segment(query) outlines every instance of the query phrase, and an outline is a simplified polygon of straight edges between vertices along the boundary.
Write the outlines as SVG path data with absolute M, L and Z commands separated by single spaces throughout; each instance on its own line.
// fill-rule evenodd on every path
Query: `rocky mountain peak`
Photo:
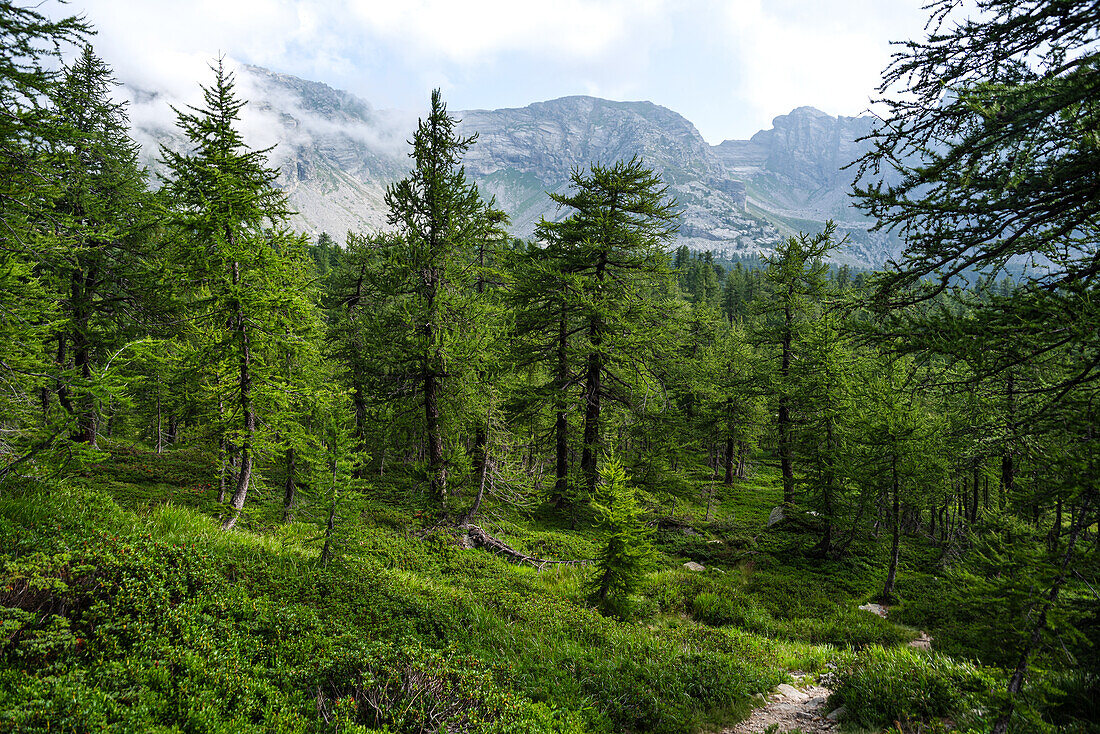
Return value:
M 530 236 L 539 220 L 563 216 L 547 194 L 567 191 L 571 172 L 597 162 L 608 164 L 638 156 L 660 176 L 682 209 L 677 245 L 735 253 L 769 251 L 785 235 L 816 227 L 827 218 L 836 219 L 856 244 L 838 259 L 875 266 L 893 253 L 894 245 L 867 231 L 868 223 L 849 206 L 850 174 L 840 168 L 863 151 L 856 139 L 870 130 L 869 118 L 834 117 L 808 106 L 774 118 L 773 127 L 746 140 L 709 145 L 690 121 L 669 108 L 645 101 L 614 101 L 587 96 L 569 96 L 509 109 L 455 111 L 461 134 L 479 134 L 463 162 L 470 177 L 510 216 L 514 235 Z M 264 131 L 263 146 L 279 141 L 270 161 L 281 168 L 280 182 L 297 214 L 292 224 L 314 235 L 324 230 L 340 240 L 346 230 L 373 231 L 385 227 L 384 190 L 408 171 L 407 141 L 415 126 L 415 116 L 380 110 L 354 95 L 327 85 L 247 65 L 240 73 L 240 90 L 250 101 L 246 114 L 255 116 L 245 128 Z M 155 140 L 171 139 L 173 131 L 166 127 L 150 133 Z M 152 97 L 150 104 L 168 104 Z

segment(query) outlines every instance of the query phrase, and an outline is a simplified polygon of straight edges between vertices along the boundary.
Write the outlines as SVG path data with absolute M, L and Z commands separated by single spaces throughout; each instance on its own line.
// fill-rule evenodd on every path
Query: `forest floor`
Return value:
M 732 728 L 725 729 L 722 734 L 763 734 L 768 731 L 785 732 L 797 730 L 805 734 L 813 734 L 835 731 L 838 725 L 837 720 L 826 718 L 830 712 L 826 702 L 832 691 L 824 686 L 814 683 L 804 673 L 791 673 L 796 685 L 781 685 L 769 697 L 766 704 L 755 709 L 749 717 Z
M 295 522 L 284 522 L 281 493 L 257 490 L 235 532 L 221 532 L 214 457 L 205 446 L 181 447 L 162 453 L 116 444 L 109 457 L 65 484 L 27 480 L 0 491 L 0 623 L 0 731 L 141 731 L 192 720 L 208 722 L 195 731 L 269 732 L 424 731 L 414 718 L 459 705 L 457 716 L 489 716 L 504 729 L 541 734 L 623 731 L 742 734 L 839 732 L 829 713 L 846 702 L 853 721 L 871 731 L 909 714 L 915 722 L 956 718 L 979 705 L 970 699 L 991 686 L 992 674 L 930 650 L 920 622 L 905 616 L 905 601 L 928 597 L 926 577 L 934 552 L 907 538 L 898 585 L 902 603 L 892 609 L 864 610 L 886 574 L 883 538 L 859 537 L 846 557 L 823 562 L 810 554 L 817 540 L 812 528 L 789 522 L 769 529 L 767 519 L 782 497 L 778 472 L 761 470 L 705 507 L 690 484 L 674 510 L 651 503 L 653 559 L 636 592 L 611 611 L 591 607 L 591 568 L 567 561 L 597 557 L 605 532 L 589 516 L 577 525 L 544 511 L 520 511 L 501 501 L 487 505 L 479 525 L 501 545 L 467 550 L 454 529 L 433 526 L 412 478 L 391 473 L 346 505 L 332 535 L 333 560 L 319 564 L 327 508 L 318 497 L 304 496 Z M 932 709 L 917 682 L 935 681 L 940 695 Z M 543 568 L 507 562 L 521 558 L 559 561 Z M 59 612 L 42 615 L 43 599 L 50 601 Z M 384 695 L 394 698 L 373 709 L 368 702 Z M 147 704 L 132 706 L 136 690 Z

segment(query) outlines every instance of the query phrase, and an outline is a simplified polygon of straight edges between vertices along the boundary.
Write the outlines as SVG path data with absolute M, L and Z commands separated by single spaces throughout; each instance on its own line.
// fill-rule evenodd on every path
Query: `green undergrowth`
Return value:
M 845 706 L 849 712 L 848 721 L 859 726 L 876 728 L 896 722 L 908 729 L 918 728 L 921 723 L 950 721 L 964 729 L 981 730 L 993 715 L 995 698 L 991 693 L 998 683 L 988 671 L 968 663 L 955 661 L 944 655 L 926 653 L 903 647 L 889 649 L 874 645 L 858 653 L 838 670 L 830 706 Z
M 587 600 L 592 567 L 585 565 L 518 566 L 480 550 L 463 550 L 453 529 L 431 527 L 415 497 L 403 502 L 394 479 L 356 504 L 358 515 L 339 526 L 338 554 L 328 566 L 319 565 L 321 534 L 304 507 L 297 522 L 281 523 L 280 497 L 257 491 L 237 531 L 221 532 L 210 457 L 192 448 L 157 454 L 113 447 L 109 458 L 69 483 L 9 483 L 0 490 L 0 731 L 323 732 L 691 732 L 719 729 L 748 714 L 754 700 L 797 671 L 823 676 L 839 665 L 847 681 L 843 701 L 871 722 L 888 713 L 872 706 L 877 670 L 947 681 L 944 707 L 901 704 L 913 721 L 966 707 L 979 685 L 946 664 L 928 666 L 920 656 L 882 657 L 916 632 L 858 610 L 883 570 L 873 543 L 837 561 L 812 560 L 804 552 L 812 540 L 795 530 L 762 531 L 779 490 L 767 476 L 730 491 L 709 520 L 689 504 L 653 532 L 656 559 L 636 591 L 599 612 Z M 599 529 L 495 512 L 485 528 L 523 553 L 550 560 L 588 560 L 599 552 Z M 689 558 L 707 566 L 701 573 L 683 568 Z M 750 510 L 744 514 L 731 504 L 739 493 Z
M 353 731 L 357 727 L 410 731 L 637 731 L 685 732 L 744 707 L 746 698 L 784 680 L 775 647 L 759 639 L 725 634 L 695 636 L 689 628 L 651 629 L 604 616 L 571 600 L 569 594 L 548 594 L 554 571 L 539 575 L 483 553 L 463 551 L 443 534 L 406 535 L 365 523 L 355 531 L 342 562 L 319 568 L 308 528 L 291 525 L 272 533 L 221 532 L 214 521 L 194 509 L 165 504 L 135 515 L 100 491 L 74 486 L 8 486 L 0 502 L 4 586 L 0 588 L 4 636 L 0 697 L 0 729 L 19 731 Z

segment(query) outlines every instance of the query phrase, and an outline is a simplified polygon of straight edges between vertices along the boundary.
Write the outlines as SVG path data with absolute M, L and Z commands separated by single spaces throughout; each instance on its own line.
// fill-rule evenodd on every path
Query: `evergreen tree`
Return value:
M 1095 295 L 1100 233 L 1100 199 L 1096 195 L 1100 155 L 1095 133 L 1100 113 L 1100 8 L 1095 3 L 983 0 L 972 17 L 960 20 L 954 16 L 956 2 L 933 2 L 929 37 L 907 43 L 886 72 L 882 89 L 889 112 L 871 139 L 874 145 L 859 165 L 861 206 L 878 221 L 878 229 L 898 231 L 907 242 L 898 271 L 880 281 L 874 297 L 888 334 L 907 334 L 907 348 L 981 363 L 974 380 L 1000 375 L 1011 412 L 1011 442 L 1025 432 L 1048 433 L 1065 424 L 1082 425 L 1095 434 L 1093 405 L 1100 366 L 1100 312 Z M 965 309 L 929 308 L 930 298 L 945 292 L 968 272 L 983 271 L 992 277 L 1020 261 L 1033 265 L 1013 293 L 966 295 Z M 1025 642 L 1008 687 L 1009 702 L 993 729 L 998 734 L 1006 731 L 1032 655 L 1059 596 L 1065 574 L 1051 574 L 1048 592 L 1036 595 L 1035 633 Z M 1080 511 L 1097 506 L 1095 481 L 1077 486 L 1068 499 Z M 1023 363 L 1042 376 L 1042 385 L 1023 398 L 1015 385 Z M 1004 453 L 1003 483 L 1013 484 L 1016 473 L 1012 450 Z M 1077 551 L 1072 542 L 1055 564 L 1064 570 Z M 1047 493 L 1047 507 L 1063 498 Z M 921 307 L 888 310 L 916 303 Z
M 177 112 L 177 122 L 192 149 L 184 154 L 161 147 L 162 158 L 170 174 L 167 188 L 175 207 L 170 218 L 176 234 L 174 259 L 190 290 L 195 335 L 203 327 L 211 338 L 199 352 L 206 367 L 225 362 L 224 375 L 235 373 L 230 394 L 232 429 L 226 437 L 237 449 L 239 464 L 228 516 L 223 526 L 227 531 L 237 522 L 253 479 L 254 463 L 261 439 L 258 434 L 257 407 L 278 384 L 278 348 L 293 349 L 301 323 L 310 321 L 303 243 L 285 228 L 288 212 L 284 196 L 272 186 L 278 172 L 266 167 L 266 150 L 249 150 L 236 126 L 244 102 L 235 97 L 233 76 L 219 59 L 213 85 L 204 88 L 204 105 Z
M 52 256 L 49 269 L 64 321 L 56 336 L 57 399 L 73 420 L 72 439 L 94 445 L 98 421 L 97 403 L 105 397 L 100 393 L 106 386 L 95 369 L 115 335 L 136 337 L 135 327 L 149 319 L 143 308 L 151 300 L 147 253 L 148 231 L 151 227 L 152 200 L 146 191 L 145 173 L 137 163 L 137 146 L 129 136 L 129 122 L 122 105 L 111 101 L 111 87 L 115 85 L 108 68 L 86 44 L 73 64 L 65 68 L 54 94 L 54 123 L 69 133 L 68 139 L 51 142 L 46 150 L 61 182 L 50 213 L 61 239 Z
M 578 333 L 585 328 L 580 316 L 579 294 L 583 291 L 583 282 L 579 276 L 564 271 L 559 243 L 552 242 L 541 248 L 532 246 L 512 254 L 513 287 L 507 296 L 514 307 L 516 338 L 512 365 L 522 373 L 540 365 L 541 370 L 532 375 L 531 387 L 517 411 L 521 416 L 548 404 L 552 408 L 555 476 L 550 502 L 558 509 L 576 509 L 574 494 L 570 485 L 569 413 L 572 407 L 570 395 L 578 382 L 574 355 Z
M 853 413 L 849 376 L 853 371 L 853 356 L 844 341 L 834 315 L 825 314 L 805 332 L 797 351 L 797 359 L 791 370 L 792 401 L 797 407 L 793 429 L 795 446 L 802 469 L 802 481 L 807 502 L 818 513 L 823 525 L 821 537 L 814 554 L 824 558 L 835 551 L 835 531 L 840 519 L 846 515 L 841 507 L 851 470 L 852 453 L 849 446 L 850 420 Z
M 612 598 L 622 607 L 626 597 L 637 588 L 653 555 L 652 545 L 633 491 L 628 485 L 628 477 L 620 461 L 612 456 L 599 468 L 603 485 L 599 501 L 592 502 L 605 532 L 605 539 L 597 557 L 596 572 L 591 581 L 591 596 L 603 606 Z
M 594 163 L 587 174 L 574 170 L 571 179 L 573 190 L 570 194 L 550 194 L 559 207 L 569 207 L 574 211 L 560 222 L 540 221 L 535 235 L 559 253 L 562 272 L 581 278 L 584 290 L 577 294 L 586 330 L 582 352 L 583 388 L 585 408 L 581 468 L 589 492 L 595 492 L 598 476 L 597 461 L 603 399 L 608 392 L 629 383 L 626 375 L 618 374 L 625 365 L 639 366 L 640 358 L 654 345 L 639 338 L 646 326 L 657 322 L 656 305 L 648 298 L 667 276 L 667 257 L 663 248 L 677 228 L 676 206 L 659 180 L 638 158 L 605 166 Z
M 432 92 L 429 116 L 421 120 L 411 142 L 414 169 L 405 179 L 387 188 L 385 199 L 389 211 L 388 220 L 400 238 L 394 253 L 394 287 L 408 297 L 405 302 L 408 330 L 402 337 L 401 346 L 415 370 L 423 403 L 430 493 L 444 514 L 448 513 L 447 468 L 442 404 L 446 398 L 446 384 L 461 385 L 457 372 L 476 369 L 480 351 L 476 340 L 478 299 L 465 284 L 474 276 L 471 260 L 480 244 L 497 237 L 503 217 L 481 198 L 475 185 L 467 180 L 460 159 L 477 137 L 460 137 L 454 132 L 458 121 L 449 115 L 438 89 Z
M 8 0 L 0 0 L 0 222 L 0 293 L 4 293 L 0 317 L 0 459 L 4 464 L 0 477 L 50 448 L 68 426 L 66 422 L 52 422 L 42 404 L 43 391 L 54 388 L 59 377 L 41 347 L 61 319 L 40 268 L 50 263 L 59 244 L 48 214 L 63 182 L 42 149 L 72 138 L 71 132 L 58 125 L 49 105 L 57 80 L 56 65 L 64 45 L 82 40 L 90 31 L 82 19 L 70 16 L 54 22 L 38 11 L 36 6 L 27 7 Z
M 778 404 L 777 423 L 778 450 L 782 475 L 784 504 L 793 501 L 795 484 L 793 460 L 791 359 L 799 330 L 810 317 L 826 291 L 825 275 L 828 269 L 824 259 L 830 251 L 843 245 L 846 240 L 834 241 L 836 226 L 830 220 L 821 233 L 812 237 L 805 234 L 789 238 L 778 246 L 774 254 L 763 259 L 766 264 L 765 277 L 771 288 L 771 296 L 756 308 L 755 313 L 762 318 L 759 335 L 760 342 L 777 348 L 779 361 L 776 390 Z

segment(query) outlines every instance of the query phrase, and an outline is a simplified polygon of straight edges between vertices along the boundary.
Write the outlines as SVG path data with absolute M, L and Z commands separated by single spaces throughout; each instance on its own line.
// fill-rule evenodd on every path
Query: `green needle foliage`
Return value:
M 484 355 L 476 336 L 483 327 L 477 288 L 463 287 L 479 279 L 471 257 L 487 242 L 498 240 L 504 216 L 481 198 L 476 186 L 467 180 L 460 160 L 477 136 L 461 137 L 454 132 L 458 120 L 448 114 L 439 89 L 432 92 L 430 114 L 421 120 L 411 142 L 414 168 L 410 175 L 387 189 L 385 200 L 389 209 L 388 220 L 399 236 L 390 252 L 388 295 L 402 297 L 399 302 L 405 327 L 400 334 L 398 353 L 404 364 L 403 369 L 417 380 L 423 404 L 425 442 L 427 446 L 429 491 L 444 516 L 448 511 L 448 462 L 445 456 L 445 425 L 449 416 L 443 415 L 448 398 L 461 385 L 460 374 L 471 374 Z
M 596 493 L 602 410 L 605 396 L 625 400 L 619 388 L 627 384 L 646 362 L 644 356 L 654 350 L 657 334 L 651 329 L 668 317 L 656 296 L 670 277 L 666 245 L 678 228 L 678 207 L 659 178 L 638 157 L 609 165 L 593 164 L 587 174 L 575 169 L 571 177 L 572 192 L 550 196 L 558 205 L 572 210 L 568 217 L 558 222 L 540 221 L 535 235 L 557 257 L 560 270 L 581 280 L 581 290 L 574 294 L 585 330 L 579 358 L 583 372 L 584 420 L 581 469 L 588 492 Z
M 618 458 L 611 456 L 603 462 L 600 472 L 602 483 L 600 499 L 591 503 L 605 532 L 605 539 L 597 557 L 596 572 L 590 580 L 592 598 L 601 606 L 625 610 L 628 597 L 639 585 L 652 560 L 653 548 L 633 490 L 629 485 L 626 472 Z
M 313 322 L 313 308 L 304 285 L 306 266 L 301 239 L 285 228 L 288 212 L 284 195 L 272 186 L 278 172 L 266 166 L 266 150 L 249 150 L 236 126 L 244 102 L 235 96 L 233 76 L 219 59 L 213 86 L 204 87 L 204 104 L 187 112 L 177 111 L 178 124 L 192 149 L 184 154 L 162 147 L 161 154 L 170 174 L 166 187 L 173 204 L 171 219 L 175 236 L 173 261 L 185 279 L 192 313 L 188 337 L 198 341 L 199 349 L 194 352 L 207 366 L 222 365 L 221 375 L 235 375 L 216 389 L 220 406 L 231 404 L 225 439 L 237 448 L 238 470 L 225 529 L 231 529 L 239 517 L 253 479 L 254 460 L 264 438 L 258 432 L 263 424 L 274 425 L 274 415 L 258 416 L 260 410 L 276 411 L 268 390 L 278 391 L 286 355 L 304 346 L 297 336 Z

